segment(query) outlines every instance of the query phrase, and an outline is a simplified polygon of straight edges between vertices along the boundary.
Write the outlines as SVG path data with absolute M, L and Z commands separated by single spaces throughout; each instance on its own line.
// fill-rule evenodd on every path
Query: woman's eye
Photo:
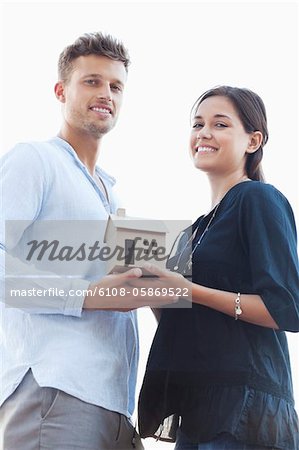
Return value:
M 225 128 L 228 126 L 224 123 L 217 123 L 214 125 L 218 128 Z
M 192 128 L 201 128 L 203 125 L 199 123 L 194 123 L 196 124 L 193 124 Z

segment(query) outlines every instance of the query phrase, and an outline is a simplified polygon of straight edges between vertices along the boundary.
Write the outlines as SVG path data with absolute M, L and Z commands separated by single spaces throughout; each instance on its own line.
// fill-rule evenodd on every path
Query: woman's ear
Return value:
M 54 87 L 54 91 L 57 99 L 62 103 L 66 102 L 65 101 L 64 88 L 64 83 L 61 81 L 60 81 L 56 83 Z
M 248 147 L 246 151 L 248 153 L 253 153 L 261 146 L 263 139 L 263 134 L 259 131 L 254 131 L 256 132 L 252 132 L 249 136 L 249 140 Z

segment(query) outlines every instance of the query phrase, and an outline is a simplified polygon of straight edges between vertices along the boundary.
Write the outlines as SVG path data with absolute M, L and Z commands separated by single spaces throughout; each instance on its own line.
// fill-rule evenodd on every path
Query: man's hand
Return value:
M 127 311 L 135 309 L 140 307 L 149 306 L 153 308 L 168 304 L 175 303 L 179 297 L 175 292 L 164 289 L 163 292 L 160 288 L 163 286 L 156 287 L 156 291 L 153 290 L 152 285 L 148 285 L 148 278 L 143 278 L 141 269 L 135 268 L 123 273 L 108 275 L 103 278 L 98 282 L 90 285 L 82 308 L 92 310 L 104 310 Z M 138 280 L 139 284 L 134 285 Z

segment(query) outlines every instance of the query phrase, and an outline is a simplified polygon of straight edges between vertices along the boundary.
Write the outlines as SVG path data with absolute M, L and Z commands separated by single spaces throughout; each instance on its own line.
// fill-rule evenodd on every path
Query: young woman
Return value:
M 159 435 L 165 439 L 165 431 L 176 430 L 176 450 L 236 450 L 249 450 L 272 449 L 295 450 L 299 448 L 298 421 L 294 406 L 289 355 L 285 331 L 297 332 L 299 328 L 298 267 L 295 224 L 292 210 L 286 198 L 274 187 L 264 182 L 261 164 L 263 149 L 268 137 L 265 107 L 259 96 L 247 89 L 222 86 L 206 91 L 194 105 L 190 145 L 191 157 L 196 168 L 207 174 L 211 188 L 211 212 L 199 217 L 190 230 L 186 230 L 181 239 L 175 256 L 169 260 L 169 271 L 148 267 L 158 278 L 146 281 L 161 287 L 188 288 L 192 293 L 192 308 L 163 308 L 157 331 L 152 345 L 139 401 L 139 429 L 142 437 Z M 192 283 L 186 275 L 191 262 L 192 260 Z

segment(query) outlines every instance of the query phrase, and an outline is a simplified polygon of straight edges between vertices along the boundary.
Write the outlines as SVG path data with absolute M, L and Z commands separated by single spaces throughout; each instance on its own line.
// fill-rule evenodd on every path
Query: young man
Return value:
M 141 275 L 141 271 L 136 269 L 120 275 L 105 275 L 105 265 L 100 262 L 80 277 L 65 276 L 47 277 L 42 276 L 43 272 L 38 271 L 39 276 L 20 279 L 6 277 L 6 291 L 16 283 L 31 283 L 31 293 L 12 305 L 7 298 L 2 305 L 1 402 L 0 414 L 1 430 L 0 448 L 5 450 L 70 449 L 94 450 L 142 448 L 142 444 L 130 421 L 133 410 L 138 351 L 136 315 L 133 309 L 150 303 L 154 298 L 137 298 L 127 294 L 112 305 L 108 296 L 78 294 L 74 296 L 70 292 L 82 292 L 90 286 L 99 288 L 126 287 L 130 279 Z M 32 228 L 39 221 L 49 221 L 58 229 L 60 221 L 94 221 L 94 227 L 82 230 L 83 239 L 87 237 L 90 229 L 95 229 L 97 221 L 107 222 L 109 212 L 115 212 L 117 206 L 112 189 L 115 180 L 96 165 L 103 136 L 113 128 L 118 118 L 127 76 L 129 57 L 123 45 L 110 36 L 94 33 L 83 35 L 61 53 L 59 60 L 59 80 L 55 86 L 55 93 L 63 108 L 63 122 L 59 135 L 46 142 L 34 142 L 19 144 L 4 156 L 1 161 L 3 209 L 6 231 L 1 227 L 2 273 L 4 278 L 4 248 L 7 261 L 13 261 L 14 275 L 26 272 L 22 267 L 24 256 L 15 246 L 25 249 Z M 57 293 L 57 287 L 63 288 L 64 296 Z M 42 298 L 33 292 L 44 292 Z

